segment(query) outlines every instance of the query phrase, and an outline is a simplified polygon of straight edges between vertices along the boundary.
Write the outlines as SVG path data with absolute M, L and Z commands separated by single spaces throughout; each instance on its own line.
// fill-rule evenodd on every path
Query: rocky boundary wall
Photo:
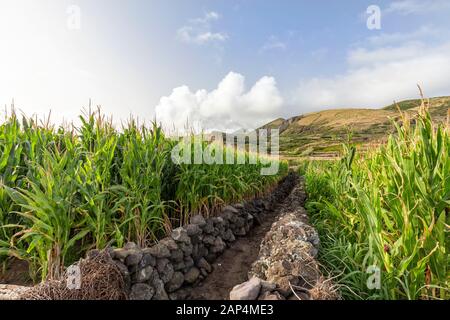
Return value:
M 128 298 L 132 300 L 174 300 L 183 299 L 189 294 L 189 290 L 195 290 L 195 286 L 212 272 L 212 262 L 239 237 L 243 237 L 251 230 L 253 226 L 261 223 L 265 213 L 271 210 L 279 203 L 288 196 L 299 178 L 295 173 L 289 173 L 269 195 L 239 204 L 226 206 L 219 215 L 205 219 L 202 215 L 191 216 L 190 224 L 173 230 L 170 236 L 161 240 L 154 246 L 147 248 L 139 248 L 133 243 L 126 244 L 123 248 L 108 250 L 115 264 L 123 274 Z M 88 255 L 95 256 L 99 252 L 91 251 Z
M 25 292 L 26 292 L 28 288 L 27 287 L 12 285 L 1 285 L 0 283 L 0 301 L 3 300 L 17 300 L 21 299 L 21 295 Z
M 317 231 L 308 223 L 308 215 L 303 206 L 307 195 L 304 190 L 304 179 L 300 177 L 300 181 L 285 200 L 281 209 L 281 214 L 266 235 L 261 244 L 258 258 L 253 264 L 249 274 L 249 281 L 234 287 L 230 294 L 230 300 L 315 300 L 338 299 L 338 294 L 330 279 L 326 279 L 321 273 L 316 258 L 319 250 L 320 242 Z

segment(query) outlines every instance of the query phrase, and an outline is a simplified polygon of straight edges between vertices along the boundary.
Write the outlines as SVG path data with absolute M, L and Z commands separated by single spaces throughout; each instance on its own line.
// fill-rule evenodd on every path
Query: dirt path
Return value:
M 273 223 L 280 214 L 280 210 L 285 204 L 288 198 L 284 198 L 272 211 L 266 213 L 261 224 L 253 228 L 245 237 L 239 238 L 213 263 L 213 271 L 205 280 L 196 287 L 188 298 L 194 300 L 228 300 L 231 289 L 237 285 L 248 280 L 248 273 L 252 264 L 258 257 L 261 242 Z

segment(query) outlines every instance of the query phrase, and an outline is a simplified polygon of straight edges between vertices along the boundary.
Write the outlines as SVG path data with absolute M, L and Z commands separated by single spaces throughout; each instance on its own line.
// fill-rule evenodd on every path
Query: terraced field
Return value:
M 400 121 L 400 116 L 398 108 L 405 112 L 412 118 L 417 117 L 422 100 L 407 100 L 386 107 L 382 109 L 341 109 L 320 111 L 285 119 L 279 118 L 260 128 L 267 128 L 280 129 L 280 154 L 287 159 L 294 160 L 300 157 L 327 159 L 337 157 L 342 150 L 342 143 L 349 141 L 357 145 L 360 149 L 365 150 L 386 141 L 388 135 L 396 132 L 392 121 Z M 446 122 L 448 109 L 450 108 L 450 97 L 437 97 L 429 100 L 431 118 L 437 123 Z

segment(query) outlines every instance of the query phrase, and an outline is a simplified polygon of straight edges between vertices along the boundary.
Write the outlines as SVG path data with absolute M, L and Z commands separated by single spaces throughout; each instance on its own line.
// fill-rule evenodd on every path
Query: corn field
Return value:
M 321 259 L 326 269 L 335 276 L 344 297 L 352 299 L 449 299 L 449 243 L 448 239 L 450 204 L 450 124 L 435 126 L 424 103 L 418 118 L 411 122 L 404 114 L 402 124 L 396 124 L 396 134 L 390 136 L 387 144 L 364 155 L 357 155 L 354 147 L 346 144 L 344 157 L 339 162 L 307 163 L 301 169 L 306 175 L 309 202 L 307 206 L 320 233 L 322 244 Z
M 149 245 L 188 220 L 191 213 L 211 214 L 226 204 L 252 197 L 270 189 L 287 170 L 287 164 L 282 161 L 278 175 L 261 177 L 260 170 L 264 165 L 259 158 L 256 164 L 231 165 L 175 164 L 171 158 L 171 150 L 178 141 L 165 136 L 160 127 L 154 122 L 150 128 L 142 126 L 132 119 L 118 131 L 111 122 L 98 111 L 79 116 L 82 124 L 78 127 L 54 127 L 47 122 L 39 124 L 36 119 L 20 118 L 12 111 L 0 126 L 0 261 L 13 257 L 28 261 L 33 280 L 57 278 L 67 265 L 79 259 L 87 250 L 95 248 L 100 249 L 110 246 L 122 246 L 125 242 L 132 241 L 142 246 Z M 238 153 L 234 149 L 224 151 Z

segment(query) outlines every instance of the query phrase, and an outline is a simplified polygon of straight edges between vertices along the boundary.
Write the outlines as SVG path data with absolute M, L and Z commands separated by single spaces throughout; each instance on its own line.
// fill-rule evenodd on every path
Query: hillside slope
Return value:
M 385 140 L 389 133 L 393 133 L 393 126 L 390 119 L 397 121 L 401 118 L 396 106 L 414 118 L 422 101 L 419 100 L 408 100 L 380 109 L 340 109 L 320 111 L 286 119 L 278 118 L 260 128 L 273 129 L 280 129 L 280 152 L 285 158 L 302 156 L 315 157 L 332 157 L 337 156 L 343 142 L 349 139 L 363 149 L 372 144 L 376 144 Z M 450 97 L 430 98 L 430 111 L 434 120 L 438 122 L 445 122 L 450 108 Z

